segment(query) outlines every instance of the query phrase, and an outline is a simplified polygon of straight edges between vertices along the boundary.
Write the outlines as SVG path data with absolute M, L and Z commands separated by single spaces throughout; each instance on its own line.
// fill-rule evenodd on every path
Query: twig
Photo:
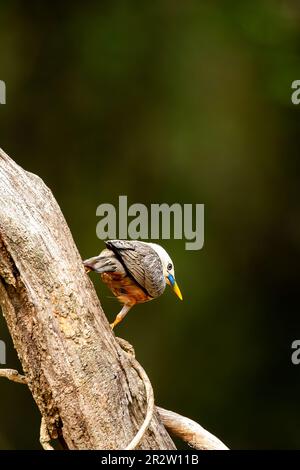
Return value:
M 160 417 L 162 422 L 168 431 L 172 433 L 186 442 L 193 448 L 201 450 L 228 450 L 228 447 L 224 444 L 216 437 L 194 421 L 169 410 L 166 410 L 158 406 L 154 407 L 154 396 L 151 383 L 147 375 L 142 367 L 135 358 L 135 354 L 132 345 L 122 338 L 116 338 L 116 339 L 123 350 L 127 355 L 132 365 L 139 375 L 145 387 L 147 400 L 147 411 L 145 419 L 142 425 L 137 433 L 125 450 L 133 450 L 137 447 L 144 435 L 150 424 L 155 407 Z
M 154 408 L 154 396 L 152 386 L 150 381 L 147 375 L 144 370 L 136 360 L 135 358 L 131 357 L 131 362 L 143 382 L 145 388 L 147 400 L 147 412 L 143 423 L 138 432 L 127 447 L 126 446 L 125 450 L 134 450 L 138 445 L 142 439 L 145 433 L 149 426 L 153 416 Z
M 141 441 L 152 420 L 154 409 L 154 396 L 152 386 L 150 381 L 146 373 L 142 367 L 134 357 L 134 350 L 132 346 L 127 341 L 122 338 L 116 338 L 116 339 L 121 347 L 128 357 L 131 363 L 131 364 L 138 374 L 143 382 L 145 388 L 147 401 L 147 410 L 145 418 L 138 432 L 124 450 L 134 450 L 138 445 Z
M 164 425 L 168 431 L 185 441 L 193 448 L 201 450 L 228 450 L 228 447 L 224 444 L 216 437 L 194 421 L 188 418 L 182 416 L 176 413 L 156 406 L 156 408 Z
M 0 369 L 0 377 L 2 377 L 6 378 L 11 381 L 18 383 L 25 384 L 27 383 L 26 378 L 24 375 L 19 374 L 17 370 L 11 369 Z
M 209 432 L 200 425 L 194 421 L 169 410 L 156 406 L 158 412 L 162 422 L 168 431 L 188 443 L 191 447 L 201 450 L 228 450 L 228 447 L 215 436 Z M 128 357 L 132 365 L 137 372 L 143 382 L 145 388 L 147 401 L 147 409 L 146 416 L 139 430 L 125 450 L 133 450 L 138 446 L 150 424 L 154 411 L 154 396 L 151 383 L 146 373 L 142 367 L 134 357 L 134 349 L 128 342 L 121 338 L 116 338 L 119 344 Z M 26 377 L 18 373 L 18 371 L 13 369 L 0 369 L 0 376 L 17 383 L 26 384 Z M 55 450 L 50 444 L 50 438 L 45 419 L 42 417 L 40 431 L 40 442 L 44 450 Z
M 54 450 L 50 443 L 51 438 L 50 438 L 45 419 L 42 417 L 41 421 L 40 432 L 40 443 L 44 450 Z

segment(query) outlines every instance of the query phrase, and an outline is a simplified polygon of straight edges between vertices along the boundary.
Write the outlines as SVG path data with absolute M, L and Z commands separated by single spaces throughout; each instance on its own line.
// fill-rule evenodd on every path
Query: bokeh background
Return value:
M 291 342 L 299 338 L 300 172 L 299 147 L 299 108 L 291 103 L 291 82 L 300 78 L 300 6 L 298 1 L 253 0 L 220 2 L 191 0 L 68 2 L 23 2 L 14 0 L 0 5 L 1 79 L 7 84 L 7 104 L 0 107 L 0 145 L 19 164 L 42 177 L 57 198 L 83 258 L 97 254 L 104 244 L 96 238 L 96 207 L 103 202 L 117 203 L 119 194 L 128 194 L 129 203 L 205 203 L 205 247 L 200 251 L 185 251 L 184 241 L 167 241 L 163 243 L 175 261 L 177 278 L 184 295 L 184 303 L 179 302 L 168 290 L 159 300 L 134 308 L 117 332 L 133 344 L 138 358 L 151 378 L 158 404 L 193 418 L 218 436 L 231 448 L 300 448 L 300 368 L 291 363 Z M 0 449 L 38 449 L 39 413 L 26 387 L 3 380 L 0 385 Z M 98 293 L 107 316 L 112 320 L 119 307 L 107 289 L 93 276 Z M 0 339 L 7 341 L 7 367 L 20 367 L 1 316 Z

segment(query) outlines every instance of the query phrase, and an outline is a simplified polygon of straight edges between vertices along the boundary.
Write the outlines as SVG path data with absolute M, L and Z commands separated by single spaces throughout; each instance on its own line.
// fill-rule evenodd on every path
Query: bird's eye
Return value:
M 168 271 L 171 271 L 173 267 L 172 264 L 173 263 L 169 263 L 167 267 Z

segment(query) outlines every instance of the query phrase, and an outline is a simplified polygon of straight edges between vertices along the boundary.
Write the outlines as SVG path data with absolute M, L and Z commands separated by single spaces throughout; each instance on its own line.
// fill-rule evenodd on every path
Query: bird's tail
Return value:
M 106 272 L 113 272 L 117 269 L 115 265 L 110 258 L 108 258 L 105 256 L 97 255 L 99 256 L 93 257 L 84 261 L 83 262 L 86 272 L 93 271 L 94 271 L 100 274 Z

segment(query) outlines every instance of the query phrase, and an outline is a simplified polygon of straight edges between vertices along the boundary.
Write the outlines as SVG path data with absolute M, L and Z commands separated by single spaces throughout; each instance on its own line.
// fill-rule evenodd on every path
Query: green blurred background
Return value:
M 127 194 L 129 203 L 205 203 L 205 248 L 200 251 L 185 251 L 184 240 L 163 242 L 175 262 L 177 278 L 184 296 L 184 303 L 179 302 L 168 290 L 160 299 L 133 309 L 116 332 L 134 344 L 137 356 L 152 380 L 157 404 L 193 418 L 234 448 L 300 448 L 300 368 L 291 363 L 291 342 L 299 337 L 299 294 L 300 212 L 299 191 L 300 167 L 298 139 L 300 119 L 299 108 L 291 103 L 291 82 L 300 78 L 300 2 L 255 0 L 218 2 L 164 0 L 147 2 L 125 1 L 87 2 L 0 2 L 1 79 L 7 84 L 7 104 L 0 107 L 0 146 L 23 167 L 41 176 L 57 198 L 83 258 L 96 255 L 104 246 L 96 237 L 96 207 L 103 202 L 117 203 L 119 194 Z M 3 380 L 0 385 L 0 449 L 38 449 L 39 413 L 26 387 Z M 93 276 L 105 312 L 111 321 L 119 307 L 109 291 Z M 7 341 L 7 366 L 20 368 L 4 322 L 1 316 L 0 339 Z

